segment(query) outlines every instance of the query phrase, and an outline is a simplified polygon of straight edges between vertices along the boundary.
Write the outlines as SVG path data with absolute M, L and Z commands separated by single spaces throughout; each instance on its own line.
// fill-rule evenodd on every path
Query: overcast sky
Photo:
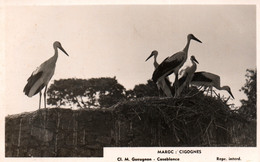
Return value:
M 43 62 L 54 55 L 53 42 L 58 40 L 70 56 L 66 57 L 60 50 L 55 73 L 51 81 L 63 78 L 82 78 L 86 79 L 96 77 L 116 77 L 119 83 L 127 89 L 131 89 L 137 84 L 144 83 L 151 78 L 154 69 L 153 60 L 145 61 L 152 51 L 156 49 L 159 53 L 158 60 L 160 62 L 169 56 L 183 49 L 187 40 L 187 34 L 192 33 L 204 43 L 201 44 L 192 40 L 189 50 L 188 58 L 193 54 L 199 62 L 197 71 L 206 71 L 221 75 L 221 85 L 229 85 L 235 98 L 231 103 L 235 103 L 236 107 L 240 105 L 240 99 L 245 98 L 244 94 L 238 90 L 245 84 L 246 69 L 256 69 L 256 9 L 254 5 L 87 5 L 85 6 L 9 6 L 5 9 L 5 31 L 6 36 L 5 45 L 6 89 L 5 94 L 6 114 L 15 114 L 27 111 L 33 111 L 38 109 L 39 94 L 30 98 L 23 94 L 23 89 L 31 73 Z M 227 92 L 220 91 L 221 95 L 229 96 Z

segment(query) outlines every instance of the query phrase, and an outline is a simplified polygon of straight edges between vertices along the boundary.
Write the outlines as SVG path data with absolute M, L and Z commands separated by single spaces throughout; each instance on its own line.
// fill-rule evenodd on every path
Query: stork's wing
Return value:
M 182 77 L 178 80 L 178 84 L 180 88 L 182 85 L 183 85 L 187 78 L 188 74 L 186 73 L 184 73 Z M 177 83 L 175 82 L 174 82 L 172 87 L 171 90 L 172 94 L 175 94 L 175 87 Z
M 179 84 L 178 82 L 179 86 L 179 87 L 183 85 L 187 78 L 188 74 L 187 73 L 183 73 L 185 74 L 178 80 Z
M 195 72 L 191 81 L 192 82 L 212 82 L 213 80 L 203 75 L 204 72 Z
M 35 75 L 35 72 L 31 73 L 33 74 L 28 78 L 26 86 L 25 86 L 23 91 L 28 97 L 30 90 L 35 83 L 36 83 L 39 78 L 41 78 L 41 77 L 43 73 L 41 70 L 39 73 L 38 71 Z M 43 86 L 45 85 L 41 85 L 34 94 L 36 94 L 45 87 Z
M 173 73 L 174 72 L 174 68 L 176 68 L 180 63 L 181 65 L 182 60 L 181 59 L 171 60 L 169 62 L 169 58 L 166 58 L 156 69 L 153 74 L 152 78 L 155 83 L 156 83 L 159 78 L 165 74 L 168 74 L 165 77 Z

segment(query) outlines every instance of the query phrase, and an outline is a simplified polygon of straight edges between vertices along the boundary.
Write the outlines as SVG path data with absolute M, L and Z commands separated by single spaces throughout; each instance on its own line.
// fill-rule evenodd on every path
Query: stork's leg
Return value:
M 158 83 L 166 96 L 169 97 L 173 97 L 170 89 L 166 83 L 165 81 L 165 77 L 164 79 L 163 77 L 159 79 L 158 82 Z
M 208 96 L 208 94 L 210 90 L 208 87 L 204 90 L 206 91 L 207 90 L 206 96 Z
M 213 92 L 214 92 L 216 96 L 220 98 L 220 95 L 218 94 L 213 90 Z
M 178 74 L 176 74 L 176 76 L 175 80 L 177 88 L 179 87 L 179 85 Z
M 159 93 L 159 97 L 164 97 L 164 93 L 162 89 L 160 88 L 158 89 Z
M 179 74 L 175 75 L 175 79 L 174 83 L 175 87 L 175 93 L 174 98 L 179 96 L 178 91 L 177 91 L 179 87 L 178 76 L 178 75 Z
M 46 97 L 47 85 L 45 86 L 44 97 L 44 105 L 46 109 Z
M 41 98 L 42 94 L 40 90 L 39 97 L 39 110 L 41 107 Z
M 157 83 L 157 85 L 159 97 L 162 97 L 163 95 L 161 87 L 160 88 L 159 83 Z
M 202 89 L 203 87 L 204 86 L 200 86 L 199 88 L 198 86 L 198 91 Z M 205 91 L 205 87 L 204 90 L 202 91 Z
M 163 81 L 163 85 L 164 93 L 165 93 L 167 97 L 173 97 L 171 92 L 170 87 L 169 88 L 165 81 L 165 79 L 161 80 Z

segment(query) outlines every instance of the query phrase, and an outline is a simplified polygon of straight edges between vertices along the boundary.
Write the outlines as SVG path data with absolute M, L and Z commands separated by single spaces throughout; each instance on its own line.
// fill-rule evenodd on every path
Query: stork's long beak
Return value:
M 145 61 L 149 60 L 154 54 L 152 52 L 151 54 Z
M 231 91 L 228 91 L 232 98 L 235 99 Z
M 194 36 L 193 39 L 194 40 L 199 42 L 202 43 L 199 39 Z
M 57 47 L 62 51 L 68 56 L 69 56 L 65 50 L 64 50 L 62 46 L 59 46 L 61 47 Z
M 196 59 L 195 57 L 194 60 L 198 65 L 199 63 Z

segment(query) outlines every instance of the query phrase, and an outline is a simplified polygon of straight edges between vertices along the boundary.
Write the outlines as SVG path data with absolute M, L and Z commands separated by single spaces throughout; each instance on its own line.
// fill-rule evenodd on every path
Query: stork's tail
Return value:
M 23 90 L 23 91 L 25 94 L 26 95 L 29 97 L 31 97 L 36 94 L 41 90 L 44 88 L 44 84 L 40 86 L 39 87 L 34 93 L 33 91 L 33 95 L 29 95 L 30 92 L 32 87 L 33 87 L 33 86 L 41 76 L 42 76 L 43 72 L 38 72 L 37 74 L 33 75 L 33 74 L 29 77 L 27 81 L 28 81 L 26 85 Z
M 23 91 L 25 94 L 26 95 L 28 96 L 29 94 L 29 92 L 31 88 L 31 87 L 28 83 L 30 82 L 28 82 L 24 88 Z

